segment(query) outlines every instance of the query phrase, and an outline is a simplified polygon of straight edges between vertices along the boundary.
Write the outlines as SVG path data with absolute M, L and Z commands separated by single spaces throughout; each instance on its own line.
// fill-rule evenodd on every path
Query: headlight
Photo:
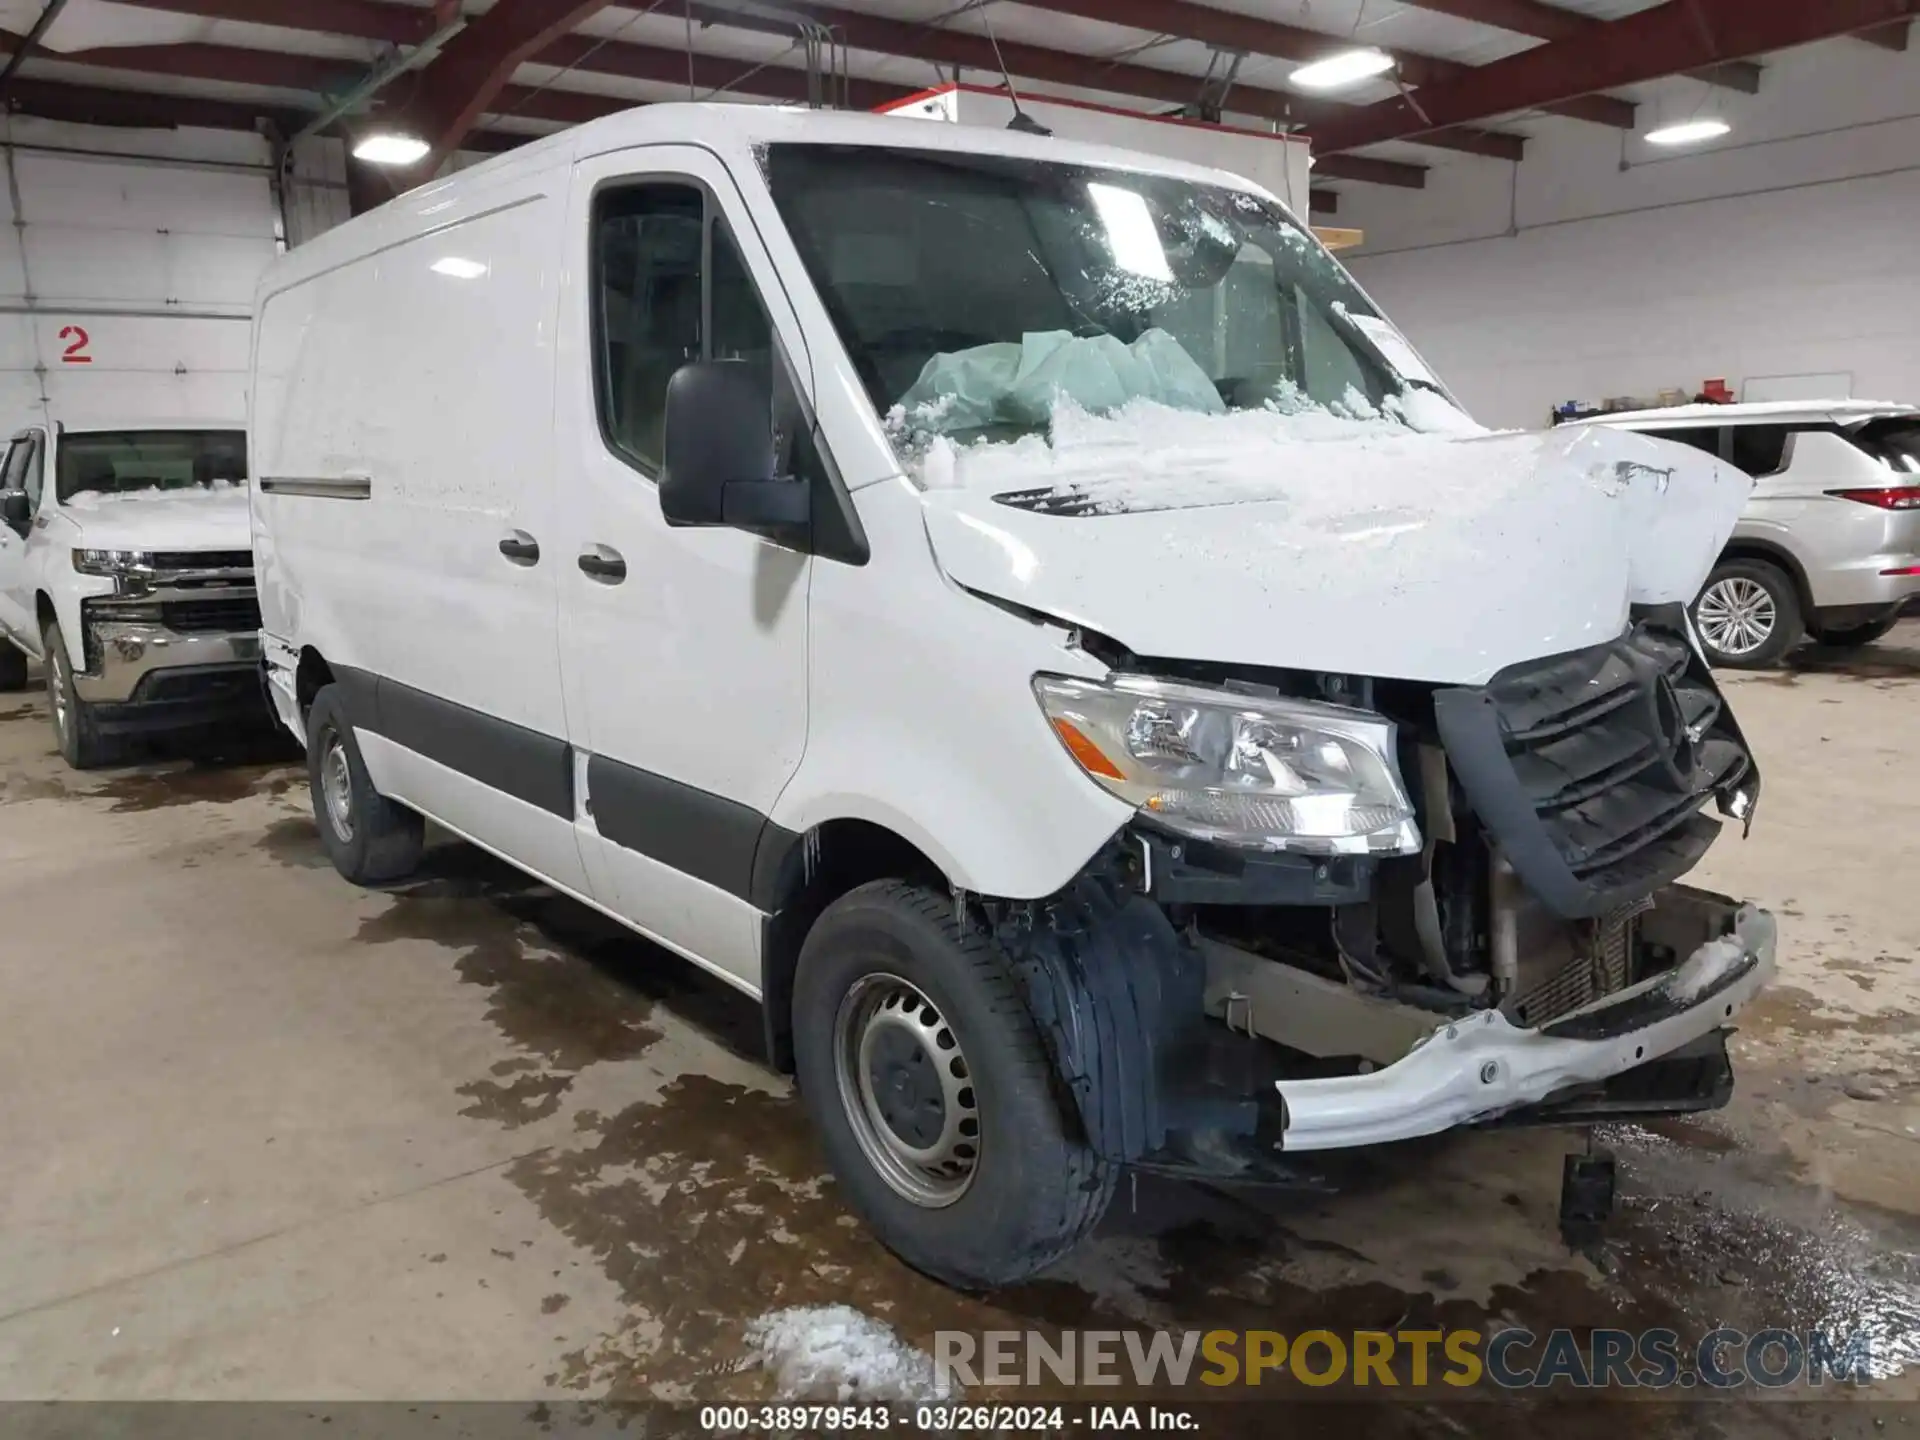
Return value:
M 1421 848 L 1418 828 L 1394 758 L 1394 724 L 1375 714 L 1336 706 L 1123 676 L 1103 684 L 1042 674 L 1034 679 L 1035 695 L 1070 754 L 1092 779 L 1173 831 L 1224 843 L 1314 854 L 1409 854 Z
M 75 548 L 72 552 L 73 567 L 79 573 L 98 576 L 115 577 L 132 570 L 151 567 L 151 552 L 132 550 L 88 549 Z

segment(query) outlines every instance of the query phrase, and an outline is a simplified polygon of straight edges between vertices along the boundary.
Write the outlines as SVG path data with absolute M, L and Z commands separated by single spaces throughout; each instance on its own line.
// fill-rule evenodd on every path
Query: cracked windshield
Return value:
M 873 148 L 779 145 L 768 152 L 772 191 L 872 402 L 908 455 L 941 436 L 963 444 L 1047 434 L 1060 407 L 1105 417 L 1158 406 L 1201 416 L 1250 410 L 1393 421 L 1418 429 L 1453 429 L 1465 421 L 1412 350 L 1316 241 L 1277 205 L 1245 192 L 1165 177 L 995 156 Z

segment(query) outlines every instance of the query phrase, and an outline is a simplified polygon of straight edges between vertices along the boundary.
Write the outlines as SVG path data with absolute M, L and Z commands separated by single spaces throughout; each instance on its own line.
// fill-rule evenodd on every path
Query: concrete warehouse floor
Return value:
M 788 1086 L 758 1063 L 758 1014 L 731 992 L 458 844 L 436 850 L 431 875 L 391 894 L 354 890 L 328 867 L 313 831 L 302 768 L 283 757 L 198 757 L 80 776 L 57 761 L 39 697 L 0 696 L 0 1398 L 298 1398 L 763 1397 L 775 1380 L 744 1360 L 746 1322 L 782 1307 L 848 1302 L 926 1348 L 935 1330 L 1166 1325 L 1279 1329 L 1666 1324 L 1695 1337 L 1715 1325 L 1870 1326 L 1881 1338 L 1884 1397 L 1920 1397 L 1920 902 L 1920 621 L 1844 661 L 1807 651 L 1787 674 L 1727 679 L 1768 781 L 1752 840 L 1726 835 L 1696 880 L 1770 905 L 1783 924 L 1783 974 L 1736 1039 L 1741 1089 L 1725 1113 L 1609 1134 L 1623 1161 L 1624 1207 L 1597 1259 L 1570 1257 L 1555 1235 L 1561 1132 L 1472 1133 L 1349 1160 L 1341 1197 L 1239 1196 L 1142 1180 L 1091 1248 L 1045 1279 L 981 1301 L 949 1293 L 894 1263 L 841 1208 Z M 1501 1409 L 1383 1405 L 1367 1433 L 1504 1433 Z M 1766 1432 L 1840 1434 L 1869 1406 L 1767 1407 Z

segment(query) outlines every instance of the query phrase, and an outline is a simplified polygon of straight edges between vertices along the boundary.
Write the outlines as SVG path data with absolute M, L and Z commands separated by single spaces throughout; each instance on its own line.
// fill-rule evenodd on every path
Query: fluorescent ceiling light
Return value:
M 403 166 L 413 164 L 427 155 L 430 146 L 424 141 L 412 136 L 382 133 L 370 135 L 361 140 L 353 150 L 353 157 L 372 164 Z
M 1125 271 L 1155 281 L 1170 282 L 1173 277 L 1155 222 L 1144 198 L 1136 192 L 1117 186 L 1100 183 L 1088 183 L 1087 191 L 1103 223 L 1115 264 Z
M 1395 62 L 1391 55 L 1376 48 L 1362 48 L 1344 52 L 1294 70 L 1289 77 L 1293 84 L 1310 90 L 1330 90 L 1344 87 L 1381 74 L 1393 68 Z
M 1730 134 L 1731 126 L 1722 119 L 1700 119 L 1673 124 L 1650 132 L 1644 137 L 1648 143 L 1665 146 L 1678 146 L 1699 143 Z
M 431 271 L 454 278 L 466 280 L 480 278 L 487 274 L 488 268 L 486 264 L 468 258 L 456 256 L 448 256 L 436 260 L 430 267 Z

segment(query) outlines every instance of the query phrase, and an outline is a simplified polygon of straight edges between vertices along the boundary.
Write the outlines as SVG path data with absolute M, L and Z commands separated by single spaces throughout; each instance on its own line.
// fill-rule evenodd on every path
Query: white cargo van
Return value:
M 362 884 L 396 879 L 417 861 L 426 816 L 620 920 L 763 1002 L 773 1059 L 790 1066 L 848 1200 L 908 1263 L 966 1286 L 1012 1281 L 1059 1257 L 1096 1222 L 1128 1165 L 1243 1180 L 1283 1179 L 1302 1153 L 1469 1125 L 1709 1108 L 1729 1093 L 1725 1029 L 1774 969 L 1774 924 L 1763 912 L 1674 884 L 1759 796 L 1755 762 L 1691 635 L 1685 611 L 1740 513 L 1750 482 L 1699 451 L 1617 431 L 1492 436 L 1475 428 L 1351 279 L 1273 197 L 1227 174 L 1028 134 L 765 108 L 658 105 L 576 129 L 411 193 L 278 261 L 258 295 L 254 361 L 255 530 L 271 696 L 309 752 L 316 821 L 339 870 Z

